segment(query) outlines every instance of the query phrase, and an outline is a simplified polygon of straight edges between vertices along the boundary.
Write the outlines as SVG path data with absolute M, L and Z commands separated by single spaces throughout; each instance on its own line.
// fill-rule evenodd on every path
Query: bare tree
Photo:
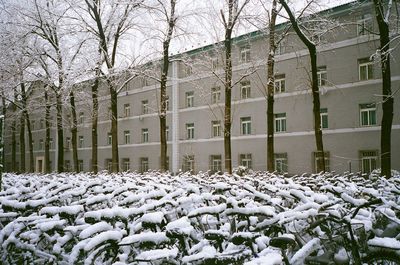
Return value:
M 239 7 L 239 0 L 228 0 L 228 14 L 225 14 L 221 9 L 221 15 L 225 31 L 224 47 L 225 49 L 225 78 L 224 82 L 225 94 L 225 101 L 224 124 L 224 149 L 225 165 L 225 169 L 230 175 L 232 172 L 231 143 L 231 127 L 232 123 L 231 118 L 232 106 L 231 108 L 232 100 L 232 66 L 232 36 L 233 30 L 238 21 L 240 15 L 243 9 L 249 2 L 249 0 L 245 0 Z
M 283 7 L 287 13 L 289 17 L 290 22 L 294 30 L 300 39 L 306 46 L 309 52 L 311 68 L 311 83 L 313 102 L 314 126 L 314 131 L 317 150 L 316 156 L 318 156 L 317 163 L 317 171 L 325 171 L 325 155 L 323 146 L 322 131 L 321 127 L 320 104 L 320 100 L 318 83 L 317 70 L 317 52 L 316 45 L 303 31 L 299 26 L 298 19 L 294 15 L 292 11 L 285 0 L 279 0 L 279 2 Z
M 397 5 L 396 1 L 388 0 L 390 1 L 374 0 L 373 2 L 379 30 L 380 42 L 380 47 L 379 51 L 382 75 L 382 95 L 383 99 L 382 108 L 383 112 L 381 128 L 381 175 L 390 178 L 391 176 L 391 133 L 393 118 L 393 111 L 394 99 L 392 94 L 391 83 L 390 50 L 390 41 L 391 43 L 390 34 L 389 21 L 392 9 L 392 5 Z
M 132 20 L 133 11 L 141 4 L 142 0 L 127 2 L 111 1 L 111 3 L 104 3 L 100 0 L 84 0 L 86 5 L 86 10 L 89 14 L 90 19 L 88 20 L 81 16 L 82 20 L 97 40 L 107 72 L 101 71 L 101 73 L 105 78 L 109 89 L 111 106 L 111 124 L 112 146 L 112 171 L 115 172 L 119 171 L 118 138 L 118 113 L 117 102 L 118 88 L 114 83 L 115 76 L 114 75 L 119 45 L 121 39 L 133 25 L 133 18 Z M 92 89 L 97 87 L 95 84 Z M 95 90 L 93 93 L 97 93 Z

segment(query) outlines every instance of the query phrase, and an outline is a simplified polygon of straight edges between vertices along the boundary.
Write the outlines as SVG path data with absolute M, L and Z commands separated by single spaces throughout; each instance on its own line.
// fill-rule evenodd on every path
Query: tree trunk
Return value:
M 118 123 L 117 96 L 117 92 L 113 87 L 110 81 L 109 82 L 109 88 L 111 99 L 111 124 L 112 146 L 112 172 L 118 172 L 119 170 L 119 164 L 118 143 Z
M 20 119 L 20 131 L 19 135 L 20 149 L 20 166 L 19 171 L 20 173 L 24 173 L 26 171 L 25 164 L 26 160 L 25 162 L 25 119 L 23 111 L 22 111 Z
M 29 157 L 29 172 L 32 173 L 34 172 L 34 164 L 33 145 L 33 139 L 31 127 L 30 117 L 28 112 L 26 109 L 25 113 L 25 117 L 27 126 L 28 136 Z
M 231 100 L 232 78 L 232 72 L 231 49 L 231 35 L 232 31 L 229 27 L 228 29 L 226 29 L 224 45 L 225 47 L 225 54 L 226 58 L 225 67 L 225 101 L 224 124 L 224 147 L 225 163 L 225 167 L 226 171 L 230 174 L 232 173 L 231 145 Z
M 268 69 L 267 74 L 268 75 L 267 80 L 268 80 L 267 87 L 267 170 L 271 172 L 275 171 L 274 154 L 274 96 L 275 80 L 274 75 L 275 53 L 276 48 L 275 37 L 275 28 L 277 13 L 276 4 L 276 0 L 273 0 L 271 12 L 271 18 L 269 22 L 269 52 L 267 62 Z
M 160 124 L 160 164 L 160 168 L 162 172 L 168 170 L 167 165 L 167 150 L 166 127 L 166 110 L 167 112 L 166 105 L 167 95 L 166 91 L 167 85 L 166 87 L 169 65 L 169 47 L 175 25 L 175 8 L 176 0 L 171 0 L 170 3 L 171 7 L 170 8 L 171 12 L 169 16 L 168 25 L 168 29 L 167 33 L 166 38 L 163 43 L 163 66 L 161 75 L 160 90 L 160 112 L 159 116 Z
M 75 101 L 74 94 L 72 89 L 71 88 L 70 95 L 70 102 L 72 118 L 72 125 L 71 129 L 72 141 L 72 153 L 73 161 L 74 171 L 77 172 L 79 171 L 78 164 L 78 159 L 77 140 L 77 119 Z
M 1 162 L 0 164 L 2 165 L 1 169 L 1 172 L 5 172 L 7 170 L 5 166 L 5 159 L 4 140 L 4 136 L 5 132 L 4 130 L 5 126 L 6 114 L 7 110 L 5 96 L 4 97 L 4 92 L 3 90 L 1 95 L 2 97 L 2 113 L 3 117 L 1 126 L 0 130 L 1 130 L 0 138 L 1 136 L 0 148 L 2 148 L 1 157 L 0 156 Z M 2 179 L 0 179 L 0 191 L 2 191 Z
M 50 150 L 50 106 L 49 97 L 47 89 L 45 91 L 44 97 L 45 95 L 45 151 L 44 162 L 45 168 L 44 166 L 45 172 L 46 173 L 50 173 L 51 169 L 50 164 L 50 153 L 49 148 Z
M 62 117 L 63 119 L 62 112 L 62 98 L 61 91 L 59 91 L 56 95 L 56 99 L 57 119 L 56 117 L 57 123 L 57 153 L 57 172 L 63 172 L 64 170 L 64 145 L 63 128 L 63 124 Z
M 286 2 L 283 0 L 279 0 L 280 4 L 283 6 L 287 13 L 294 30 L 303 43 L 305 44 L 309 51 L 311 68 L 311 73 L 313 104 L 314 124 L 314 128 L 315 138 L 317 150 L 316 154 L 317 160 L 317 172 L 325 171 L 325 156 L 323 146 L 322 132 L 321 127 L 320 106 L 319 89 L 318 85 L 317 68 L 317 56 L 316 45 L 310 41 L 299 27 L 297 21 Z
M 96 70 L 96 76 L 94 82 L 94 84 L 92 84 L 92 103 L 93 107 L 92 114 L 92 131 L 91 135 L 92 141 L 92 171 L 95 173 L 99 172 L 98 171 L 98 131 L 97 133 L 98 127 L 98 107 L 99 109 L 98 100 L 98 93 L 99 79 L 98 74 L 99 76 L 98 70 Z
M 374 0 L 375 11 L 379 29 L 380 37 L 380 47 L 382 79 L 382 90 L 383 100 L 382 109 L 383 111 L 381 127 L 381 175 L 390 178 L 391 176 L 391 133 L 393 118 L 393 107 L 394 101 L 391 90 L 391 78 L 390 55 L 390 42 L 388 21 L 385 20 L 383 1 L 381 0 Z M 385 11 L 390 13 L 390 10 Z

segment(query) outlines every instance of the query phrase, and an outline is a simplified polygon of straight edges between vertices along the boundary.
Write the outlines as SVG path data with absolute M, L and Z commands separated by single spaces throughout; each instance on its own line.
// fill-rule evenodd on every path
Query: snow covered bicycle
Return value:
M 354 221 L 359 211 L 370 206 L 383 203 L 381 199 L 375 199 L 358 206 L 354 211 L 351 216 L 345 216 L 341 218 L 328 213 L 318 220 L 310 225 L 310 229 L 316 230 L 321 234 L 319 237 L 323 247 L 322 255 L 320 252 L 316 255 L 305 258 L 305 264 L 327 265 L 336 264 L 353 264 L 357 265 L 368 264 L 391 264 L 395 265 L 400 264 L 400 242 L 395 238 L 384 237 L 384 238 L 375 237 L 371 230 L 368 234 L 365 230 L 364 223 L 360 222 Z

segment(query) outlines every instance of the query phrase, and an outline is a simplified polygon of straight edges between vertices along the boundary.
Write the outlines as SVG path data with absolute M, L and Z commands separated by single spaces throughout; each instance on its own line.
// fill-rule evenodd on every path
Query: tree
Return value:
M 94 35 L 98 42 L 105 68 L 107 69 L 107 74 L 99 68 L 101 74 L 106 80 L 109 90 L 110 95 L 112 148 L 112 172 L 119 172 L 118 137 L 118 92 L 118 88 L 114 83 L 116 62 L 119 45 L 121 39 L 133 25 L 133 21 L 132 16 L 135 9 L 140 6 L 142 0 L 133 1 L 126 3 L 115 1 L 111 1 L 111 3 L 105 3 L 100 0 L 84 0 L 86 5 L 85 11 L 89 13 L 89 19 L 81 16 L 82 22 L 86 25 L 90 32 Z M 95 84 L 92 89 L 96 88 Z M 94 102 L 97 97 L 95 96 Z M 95 90 L 93 93 L 97 93 Z
M 317 150 L 316 155 L 318 156 L 317 163 L 317 171 L 325 171 L 325 155 L 323 146 L 322 131 L 321 127 L 320 106 L 320 102 L 318 82 L 317 71 L 317 53 L 316 44 L 310 40 L 299 26 L 298 19 L 296 19 L 293 13 L 288 5 L 285 0 L 279 0 L 279 3 L 282 5 L 289 17 L 290 22 L 294 30 L 300 39 L 306 46 L 309 52 L 311 68 L 311 86 L 313 101 L 314 127 L 314 131 Z
M 228 0 L 228 12 L 227 16 L 221 9 L 221 15 L 225 31 L 224 47 L 225 51 L 225 65 L 224 69 L 225 73 L 224 87 L 225 91 L 225 101 L 224 124 L 224 148 L 225 168 L 230 175 L 232 172 L 231 143 L 231 127 L 232 123 L 231 119 L 232 87 L 232 36 L 233 30 L 243 9 L 249 2 L 249 0 L 245 0 L 239 7 L 239 0 Z
M 267 61 L 267 170 L 271 172 L 275 171 L 274 158 L 274 96 L 275 82 L 274 73 L 275 55 L 276 47 L 275 32 L 276 20 L 278 12 L 277 7 L 277 1 L 273 0 L 270 14 L 269 25 L 269 51 Z
M 393 110 L 394 100 L 391 89 L 391 83 L 390 50 L 390 43 L 391 41 L 390 36 L 389 21 L 392 5 L 397 3 L 391 0 L 387 1 L 375 0 L 373 2 L 379 30 L 380 43 L 380 47 L 379 51 L 382 75 L 382 95 L 383 99 L 382 108 L 383 111 L 381 129 L 381 175 L 390 178 L 391 176 L 391 133 L 393 118 Z M 385 2 L 387 6 L 385 8 Z

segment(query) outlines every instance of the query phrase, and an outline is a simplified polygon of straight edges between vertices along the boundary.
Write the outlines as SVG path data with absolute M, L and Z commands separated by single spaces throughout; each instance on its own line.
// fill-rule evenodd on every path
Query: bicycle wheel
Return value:
M 373 265 L 400 265 L 400 256 L 397 254 L 393 252 L 387 251 L 373 251 L 375 252 L 370 252 L 363 260 L 366 264 Z

